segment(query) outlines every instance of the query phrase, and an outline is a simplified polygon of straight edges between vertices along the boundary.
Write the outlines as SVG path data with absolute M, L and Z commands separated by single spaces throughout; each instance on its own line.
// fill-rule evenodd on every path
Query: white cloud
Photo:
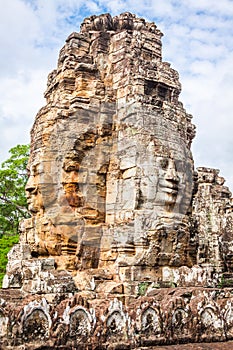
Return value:
M 213 0 L 189 0 L 188 2 L 185 0 L 181 0 L 181 4 L 186 6 L 191 10 L 206 12 L 216 15 L 216 14 L 221 15 L 226 15 L 230 16 L 233 15 L 233 4 L 231 0 L 223 0 L 219 1 Z
M 85 5 L 88 11 L 92 12 L 93 14 L 100 11 L 100 9 L 98 5 L 98 4 L 93 1 L 86 1 Z
M 59 50 L 63 45 L 67 36 L 73 31 L 78 31 L 80 22 L 84 17 L 103 12 L 109 12 L 115 15 L 125 11 L 130 11 L 151 21 L 155 22 L 165 35 L 163 39 L 163 50 L 164 60 L 171 62 L 173 67 L 179 71 L 183 90 L 181 98 L 187 109 L 194 117 L 193 121 L 197 126 L 197 136 L 193 146 L 195 160 L 197 165 L 220 167 L 227 178 L 233 190 L 232 165 L 231 154 L 233 150 L 232 134 L 233 124 L 232 112 L 233 108 L 233 28 L 232 24 L 233 16 L 233 0 L 217 0 L 168 0 L 164 1 L 152 0 L 41 0 L 14 0 L 8 1 L 0 0 L 2 3 L 0 15 L 0 43 L 1 47 L 0 66 L 0 122 L 1 130 L 0 151 L 0 159 L 3 160 L 7 150 L 18 142 L 25 143 L 35 116 L 36 112 L 43 103 L 43 93 L 46 83 L 46 76 L 56 65 Z

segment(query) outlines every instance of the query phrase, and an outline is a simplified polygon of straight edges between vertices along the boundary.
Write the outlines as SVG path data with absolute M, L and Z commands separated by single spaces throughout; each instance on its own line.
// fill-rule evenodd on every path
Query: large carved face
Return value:
M 160 246 L 162 252 L 166 252 L 167 256 L 160 259 L 159 264 L 181 264 L 182 253 L 185 261 L 186 255 L 175 248 L 178 234 L 180 240 L 188 241 L 187 215 L 192 195 L 193 162 L 191 152 L 185 139 L 179 131 L 177 124 L 165 119 L 163 115 L 154 113 L 150 111 L 145 112 L 132 113 L 124 125 L 120 125 L 115 150 L 111 155 L 110 169 L 108 174 L 106 204 L 106 221 L 113 226 L 112 232 L 113 240 L 111 249 L 124 252 L 118 256 L 120 264 L 124 264 L 126 251 L 133 255 L 140 251 L 140 247 L 154 244 Z M 152 266 L 158 264 L 158 256 L 155 249 L 150 248 L 154 251 L 145 262 L 146 266 L 155 255 Z M 163 248 L 159 236 L 168 238 L 163 238 Z M 186 244 L 181 245 L 185 251 Z
M 155 164 L 157 170 L 158 176 L 157 194 L 154 204 L 156 208 L 160 207 L 169 212 L 174 212 L 181 215 L 185 215 L 187 211 L 190 204 L 192 191 L 192 162 L 191 157 L 186 157 L 188 154 L 187 150 L 182 150 L 185 152 L 178 155 L 171 155 L 173 154 L 168 152 L 163 155 L 157 155 Z
M 36 157 L 31 157 L 28 165 L 29 177 L 25 188 L 28 205 L 28 209 L 34 214 L 40 213 L 41 216 L 47 208 L 47 210 L 51 208 L 56 205 L 57 201 L 57 189 L 59 185 L 57 181 L 56 170 L 54 173 L 54 160 L 48 161 L 47 154 L 42 153 L 40 160 Z
M 34 164 L 30 166 L 29 171 L 29 177 L 26 186 L 25 191 L 26 189 L 26 195 L 28 204 L 28 208 L 30 212 L 35 213 L 39 212 L 44 209 L 43 208 L 43 203 L 40 186 L 39 173 L 39 164 Z
M 80 129 L 77 120 L 73 119 L 68 127 L 61 133 L 57 129 L 49 143 L 51 148 L 41 155 L 40 162 L 35 158 L 30 164 L 30 175 L 26 189 L 29 206 L 29 210 L 35 213 L 43 209 L 54 212 L 51 208 L 56 207 L 56 213 L 64 207 L 73 209 L 85 206 L 90 209 L 94 207 L 98 211 L 97 204 L 101 202 L 102 221 L 105 221 L 103 215 L 107 218 L 113 214 L 118 222 L 120 215 L 124 222 L 124 216 L 135 210 L 155 210 L 159 213 L 173 212 L 185 214 L 191 198 L 192 184 L 192 159 L 190 151 L 176 130 L 167 126 L 152 125 L 145 116 L 143 128 L 139 125 L 123 125 L 118 132 L 112 135 L 100 134 L 96 128 L 91 128 L 83 133 L 76 134 L 72 131 Z M 145 126 L 146 122 L 150 126 L 150 130 Z
M 101 240 L 102 228 L 108 226 L 113 228 L 112 239 L 123 244 L 130 238 L 133 242 L 139 241 L 162 223 L 172 223 L 172 229 L 181 222 L 187 211 L 190 203 L 192 190 L 192 160 L 191 153 L 185 141 L 177 130 L 177 125 L 169 124 L 167 120 L 160 126 L 161 115 L 135 113 L 129 114 L 132 119 L 125 123 L 120 123 L 114 130 L 110 119 L 101 124 L 100 120 L 95 120 L 96 115 L 89 113 L 85 118 L 85 125 L 76 117 L 70 118 L 68 123 L 64 119 L 58 122 L 51 132 L 46 148 L 40 154 L 40 159 L 31 157 L 30 168 L 30 177 L 26 188 L 30 211 L 39 219 L 45 217 L 52 224 L 53 232 L 50 228 L 46 239 L 50 240 L 50 232 L 55 237 L 60 237 L 62 253 L 71 252 L 75 255 L 82 255 L 83 246 L 87 244 L 89 253 L 91 246 L 95 255 L 100 245 L 106 245 L 106 249 L 111 249 L 111 243 Z M 87 253 L 83 253 L 89 259 L 93 259 Z M 88 119 L 97 123 L 87 123 Z M 45 248 L 53 253 L 53 248 Z M 45 230 L 41 223 L 41 231 Z
M 175 204 L 178 196 L 180 178 L 179 178 L 176 166 L 175 160 L 169 155 L 159 156 L 156 159 L 156 166 L 158 170 L 158 182 L 157 189 L 156 202 L 162 205 L 171 206 Z
M 116 151 L 111 154 L 110 170 L 108 175 L 106 204 L 107 212 L 107 221 L 112 224 L 117 223 L 124 223 L 128 220 L 134 220 L 135 214 L 149 217 L 153 216 L 154 220 L 156 219 L 170 217 L 176 225 L 176 220 L 182 220 L 182 216 L 186 215 L 191 201 L 192 191 L 192 186 L 193 164 L 191 152 L 178 130 L 177 124 L 164 120 L 161 126 L 162 114 L 153 114 L 153 110 L 152 113 L 135 113 L 130 115 L 126 123 L 120 126 L 115 147 Z

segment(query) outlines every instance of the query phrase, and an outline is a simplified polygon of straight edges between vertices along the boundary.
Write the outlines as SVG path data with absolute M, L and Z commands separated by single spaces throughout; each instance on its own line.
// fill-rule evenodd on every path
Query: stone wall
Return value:
M 71 33 L 60 52 L 57 67 L 49 76 L 45 95 L 47 103 L 37 114 L 31 133 L 31 152 L 28 167 L 30 174 L 26 189 L 31 218 L 23 221 L 20 227 L 20 242 L 11 250 L 1 296 L 1 340 L 3 348 L 28 349 L 129 349 L 175 343 L 226 340 L 232 339 L 233 316 L 232 301 L 233 272 L 232 207 L 231 193 L 216 169 L 199 168 L 195 172 L 191 148 L 195 132 L 191 114 L 187 113 L 179 99 L 181 88 L 178 73 L 162 60 L 161 43 L 162 34 L 155 25 L 127 12 L 113 18 L 108 14 L 84 19 L 80 33 Z
M 101 291 L 101 293 L 88 291 L 84 293 L 59 293 L 41 296 L 29 295 L 25 298 L 14 290 L 8 290 L 8 297 L 1 292 L 1 346 L 5 349 L 132 349 L 138 349 L 166 344 L 217 341 L 226 341 L 233 338 L 233 320 L 232 289 L 174 288 L 167 288 L 159 289 L 153 285 L 147 285 L 140 283 L 129 295 L 120 284 L 111 294 Z

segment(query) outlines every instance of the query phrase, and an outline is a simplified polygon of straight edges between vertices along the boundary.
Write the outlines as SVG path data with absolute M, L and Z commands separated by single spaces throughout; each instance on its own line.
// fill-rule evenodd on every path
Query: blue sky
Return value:
M 193 121 L 197 128 L 197 135 L 192 147 L 195 162 L 195 166 L 207 166 L 221 169 L 221 173 L 227 180 L 226 184 L 233 190 L 233 164 L 232 160 L 233 144 L 233 25 L 233 0 L 178 0 L 98 0 L 0 0 L 1 9 L 0 18 L 0 43 L 1 47 L 0 64 L 0 162 L 7 158 L 7 151 L 16 144 L 29 142 L 29 133 L 37 112 L 45 103 L 43 96 L 46 86 L 47 76 L 50 71 L 55 68 L 59 52 L 69 34 L 74 31 L 78 31 L 83 18 L 95 14 L 110 12 L 113 16 L 127 10 L 154 22 L 163 33 L 163 60 L 171 63 L 173 68 L 179 71 L 182 90 L 181 100 L 187 111 L 193 115 Z

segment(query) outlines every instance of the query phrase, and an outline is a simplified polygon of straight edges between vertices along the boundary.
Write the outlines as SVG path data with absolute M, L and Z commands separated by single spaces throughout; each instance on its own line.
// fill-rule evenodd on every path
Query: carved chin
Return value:
M 176 201 L 177 201 L 178 191 L 170 188 L 163 188 L 163 190 L 162 190 L 158 193 L 157 198 L 158 203 L 162 206 L 171 205 L 175 205 Z
M 175 196 L 170 194 L 171 195 L 167 194 L 166 193 L 165 200 L 165 205 L 174 206 L 176 203 L 177 197 L 177 193 Z
M 39 204 L 32 201 L 30 201 L 32 202 L 28 201 L 28 210 L 33 213 L 36 213 L 40 211 L 41 206 Z

